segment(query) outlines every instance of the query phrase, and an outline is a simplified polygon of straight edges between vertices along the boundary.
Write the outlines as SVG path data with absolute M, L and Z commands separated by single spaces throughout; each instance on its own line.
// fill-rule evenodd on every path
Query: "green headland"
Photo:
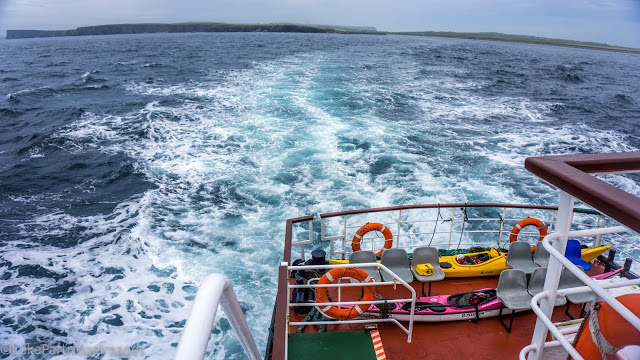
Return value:
M 424 31 L 416 32 L 391 32 L 379 31 L 374 27 L 341 26 L 327 25 L 305 25 L 285 23 L 269 24 L 243 24 L 212 22 L 187 22 L 170 24 L 158 23 L 122 24 L 87 26 L 69 30 L 7 30 L 6 39 L 17 39 L 47 37 L 127 34 L 156 33 L 212 32 L 276 32 L 319 33 L 361 34 L 384 35 L 399 35 L 422 36 L 517 42 L 594 49 L 635 53 L 640 53 L 640 49 L 610 45 L 601 43 L 567 40 L 521 35 L 517 35 L 488 32 L 477 33 L 461 32 Z
M 420 32 L 394 32 L 393 34 L 403 35 L 424 36 L 438 37 L 457 38 L 503 41 L 529 43 L 549 45 L 575 47 L 626 52 L 640 53 L 640 49 L 610 45 L 601 43 L 566 40 L 532 36 L 505 34 L 493 32 L 481 33 L 455 32 L 424 31 Z

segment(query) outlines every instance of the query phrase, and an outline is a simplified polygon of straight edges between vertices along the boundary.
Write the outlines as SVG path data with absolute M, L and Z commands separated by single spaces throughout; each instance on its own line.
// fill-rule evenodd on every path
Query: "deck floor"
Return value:
M 407 335 L 394 323 L 380 323 L 378 326 L 387 358 L 392 360 L 413 359 L 495 359 L 498 355 L 505 359 L 517 359 L 521 349 L 530 343 L 536 320 L 535 315 L 531 310 L 515 314 L 512 332 L 508 334 L 496 317 L 481 319 L 476 322 L 469 321 L 435 322 L 414 322 L 413 338 L 411 343 L 407 343 Z M 452 294 L 486 288 L 496 288 L 499 277 L 486 277 L 484 278 L 468 278 L 448 279 L 433 283 L 431 295 Z M 362 325 L 345 324 L 341 325 L 328 325 L 325 331 L 360 331 L 364 329 Z M 552 319 L 555 322 L 570 320 L 565 313 L 565 306 L 555 307 Z M 589 275 L 603 273 L 603 266 L 596 263 L 588 273 Z M 579 315 L 582 305 L 571 305 L 570 312 L 574 316 Z M 379 287 L 378 292 L 386 297 L 392 293 L 393 289 Z M 411 284 L 415 289 L 417 294 L 421 294 L 421 283 L 415 281 Z M 291 313 L 291 321 L 301 321 L 302 317 Z M 315 332 L 315 326 L 306 326 L 303 332 Z M 397 298 L 410 295 L 409 291 L 404 289 Z M 298 327 L 291 326 L 290 332 L 295 333 Z M 508 323 L 510 314 L 502 318 Z

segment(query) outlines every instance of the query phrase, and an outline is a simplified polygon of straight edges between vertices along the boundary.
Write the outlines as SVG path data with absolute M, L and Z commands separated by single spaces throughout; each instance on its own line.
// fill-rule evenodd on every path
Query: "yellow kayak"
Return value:
M 458 255 L 446 256 L 440 257 L 441 267 L 446 277 L 470 277 L 493 276 L 499 275 L 502 271 L 509 268 L 506 264 L 506 253 L 497 251 L 495 248 L 488 251 L 475 253 L 463 254 L 464 257 L 485 259 L 488 257 L 489 259 L 478 264 L 466 265 L 460 264 L 455 260 Z M 589 262 L 593 260 L 599 255 L 608 250 L 612 246 L 608 245 L 595 248 L 582 249 L 581 254 L 583 260 Z M 451 264 L 451 267 L 446 268 L 442 262 Z
M 492 248 L 490 251 L 462 254 L 466 258 L 485 258 L 488 256 L 489 259 L 478 264 L 468 265 L 459 264 L 456 260 L 457 255 L 445 256 L 440 257 L 440 264 L 446 278 L 459 277 L 469 277 L 492 276 L 499 275 L 503 270 L 508 269 L 506 262 L 506 253 L 496 251 L 498 250 Z M 450 264 L 450 268 L 447 264 Z
M 509 268 L 506 264 L 506 253 L 498 251 L 492 248 L 489 251 L 461 254 L 466 257 L 479 259 L 488 259 L 480 263 L 471 265 L 460 264 L 455 260 L 458 255 L 444 256 L 439 257 L 441 267 L 446 277 L 452 278 L 457 277 L 470 277 L 497 276 L 504 270 Z M 587 248 L 581 250 L 581 255 L 583 260 L 589 262 L 609 249 L 612 246 L 608 245 L 595 248 Z M 350 262 L 347 260 L 338 260 L 330 259 L 329 264 L 345 264 Z M 448 268 L 444 263 L 448 263 L 452 266 Z

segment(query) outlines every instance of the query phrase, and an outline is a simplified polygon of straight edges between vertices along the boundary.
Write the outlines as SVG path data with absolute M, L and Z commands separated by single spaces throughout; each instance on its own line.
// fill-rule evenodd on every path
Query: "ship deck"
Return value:
M 387 359 L 399 360 L 408 359 L 494 359 L 499 356 L 505 359 L 517 359 L 522 348 L 530 344 L 536 320 L 535 314 L 531 310 L 515 314 L 512 331 L 508 333 L 500 323 L 497 317 L 485 318 L 474 322 L 470 320 L 443 322 L 414 322 L 414 326 L 411 343 L 407 343 L 407 335 L 394 323 L 379 323 L 378 327 Z M 444 295 L 497 287 L 498 277 L 464 278 L 447 279 L 433 283 L 431 295 Z M 394 292 L 391 286 L 378 286 L 378 292 L 385 298 L 410 296 L 409 290 L 399 288 Z M 326 332 L 349 332 L 365 330 L 363 325 L 347 324 L 326 325 Z M 571 320 L 565 313 L 565 306 L 559 306 L 554 311 L 552 321 L 557 322 Z M 602 273 L 605 267 L 597 262 L 587 274 L 593 275 Z M 570 313 L 575 316 L 579 315 L 582 305 L 571 304 Z M 422 283 L 415 281 L 410 284 L 420 297 Z M 318 326 L 305 326 L 303 333 L 317 332 Z M 303 317 L 291 312 L 290 317 L 291 321 L 302 321 Z M 566 359 L 566 353 L 560 353 L 553 356 L 545 356 L 549 358 Z M 296 333 L 298 326 L 290 326 L 289 333 Z M 510 315 L 503 315 L 503 320 L 508 323 Z M 341 349 L 327 349 L 334 353 L 340 353 Z M 338 356 L 334 359 L 351 358 Z M 544 354 L 553 355 L 551 350 Z

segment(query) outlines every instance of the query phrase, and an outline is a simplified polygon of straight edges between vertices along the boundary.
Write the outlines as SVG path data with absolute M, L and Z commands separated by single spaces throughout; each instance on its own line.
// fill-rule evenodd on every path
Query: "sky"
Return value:
M 421 31 L 496 32 L 605 43 L 640 48 L 640 0 L 395 0 L 391 1 L 369 0 L 125 0 L 0 0 L 0 33 L 3 37 L 7 29 L 37 29 L 52 30 L 71 29 L 81 26 L 122 23 L 204 21 L 242 23 L 274 23 L 281 22 L 311 24 L 373 26 L 379 30 L 394 31 Z

